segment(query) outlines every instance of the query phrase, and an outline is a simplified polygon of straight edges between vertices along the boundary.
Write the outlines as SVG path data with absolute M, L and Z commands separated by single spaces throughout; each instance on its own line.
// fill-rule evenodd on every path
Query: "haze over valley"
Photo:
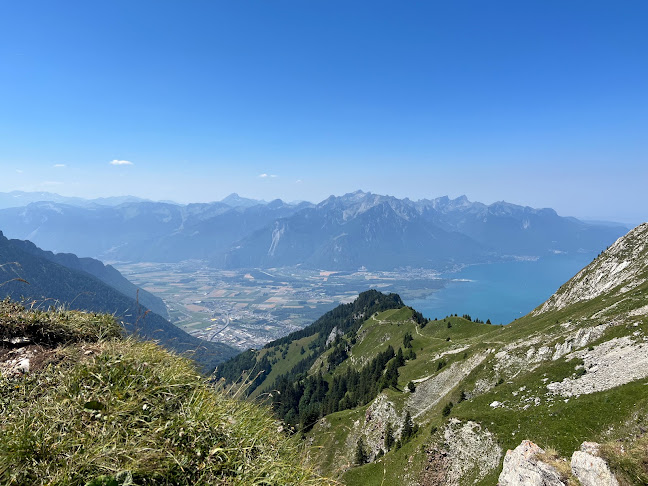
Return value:
M 209 341 L 219 341 L 240 349 L 260 346 L 304 326 L 340 303 L 348 302 L 368 288 L 397 293 L 430 318 L 466 313 L 502 325 L 522 316 L 551 295 L 560 284 L 628 230 L 621 223 L 588 223 L 559 215 L 551 209 L 536 209 L 500 202 L 488 205 L 462 198 L 441 197 L 414 201 L 358 191 L 340 196 L 332 196 L 319 203 L 253 200 L 234 194 L 214 203 L 182 205 L 168 202 L 145 201 L 130 197 L 89 200 L 46 194 L 16 193 L 0 194 L 6 207 L 0 210 L 0 225 L 8 237 L 32 241 L 41 247 L 100 259 L 113 265 L 138 286 L 164 299 L 172 322 L 190 334 Z

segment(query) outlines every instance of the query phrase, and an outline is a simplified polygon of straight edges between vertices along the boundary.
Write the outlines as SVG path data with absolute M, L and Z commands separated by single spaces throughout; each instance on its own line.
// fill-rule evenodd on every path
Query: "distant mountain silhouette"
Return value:
M 405 266 L 434 268 L 514 257 L 543 256 L 553 253 L 599 252 L 628 230 L 623 225 L 586 223 L 573 218 L 559 216 L 553 209 L 535 209 L 502 202 L 489 205 L 470 201 L 464 196 L 454 199 L 445 197 L 415 201 L 357 191 L 340 197 L 331 196 L 317 205 L 303 202 L 295 205 L 276 200 L 267 203 L 232 195 L 219 202 L 183 205 L 150 201 L 130 202 L 114 206 L 81 207 L 52 202 L 35 202 L 22 207 L 0 210 L 0 228 L 12 237 L 31 240 L 41 246 L 60 252 L 67 252 L 109 260 L 175 262 L 190 259 L 209 260 L 212 265 L 229 268 L 286 266 L 298 264 L 313 268 L 349 270 L 364 266 L 370 269 L 391 269 Z
M 133 196 L 119 196 L 91 199 L 87 199 L 76 197 L 68 197 L 48 192 L 36 192 L 13 191 L 6 193 L 0 192 L 0 208 L 21 207 L 34 202 L 53 202 L 83 207 L 104 206 L 114 206 L 129 202 L 141 202 L 146 200 Z

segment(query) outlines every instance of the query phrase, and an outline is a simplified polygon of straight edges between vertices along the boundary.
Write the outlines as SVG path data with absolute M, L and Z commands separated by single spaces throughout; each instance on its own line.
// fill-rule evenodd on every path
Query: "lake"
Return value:
M 493 324 L 506 324 L 525 315 L 549 298 L 559 287 L 592 261 L 596 254 L 592 253 L 569 255 L 554 255 L 533 261 L 516 261 L 468 266 L 460 271 L 441 276 L 451 280 L 445 287 L 424 299 L 408 300 L 406 304 L 421 312 L 424 316 L 432 319 L 444 317 L 451 314 L 469 314 L 473 319 L 478 318 L 484 321 L 490 319 Z

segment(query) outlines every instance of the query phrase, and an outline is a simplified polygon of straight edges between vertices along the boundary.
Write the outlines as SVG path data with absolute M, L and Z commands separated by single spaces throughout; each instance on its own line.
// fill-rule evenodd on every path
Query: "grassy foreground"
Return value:
M 215 390 L 188 360 L 172 354 L 153 343 L 121 338 L 118 325 L 108 316 L 69 311 L 31 312 L 9 301 L 0 302 L 0 346 L 7 348 L 9 339 L 27 337 L 42 355 L 39 368 L 19 377 L 0 376 L 0 484 L 13 485 L 166 485 L 331 484 L 303 467 L 297 444 L 283 432 L 283 427 L 266 408 L 236 399 L 223 390 Z

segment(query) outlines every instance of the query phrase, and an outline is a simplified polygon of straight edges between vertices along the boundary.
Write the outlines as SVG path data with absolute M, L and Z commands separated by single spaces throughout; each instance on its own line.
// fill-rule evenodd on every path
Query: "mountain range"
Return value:
M 343 196 L 332 196 L 317 204 L 256 201 L 233 194 L 219 202 L 183 205 L 146 201 L 128 201 L 113 205 L 72 205 L 68 202 L 42 201 L 0 210 L 0 228 L 10 237 L 29 240 L 57 252 L 67 252 L 113 261 L 152 261 L 171 262 L 201 258 L 220 268 L 275 267 L 298 265 L 335 270 L 353 270 L 362 267 L 384 271 L 405 266 L 435 268 L 502 259 L 535 257 L 567 252 L 599 252 L 628 230 L 622 225 L 592 224 L 559 215 L 552 209 L 536 209 L 500 202 L 489 205 L 470 201 L 464 196 L 454 199 L 443 197 L 416 201 L 357 191 Z

